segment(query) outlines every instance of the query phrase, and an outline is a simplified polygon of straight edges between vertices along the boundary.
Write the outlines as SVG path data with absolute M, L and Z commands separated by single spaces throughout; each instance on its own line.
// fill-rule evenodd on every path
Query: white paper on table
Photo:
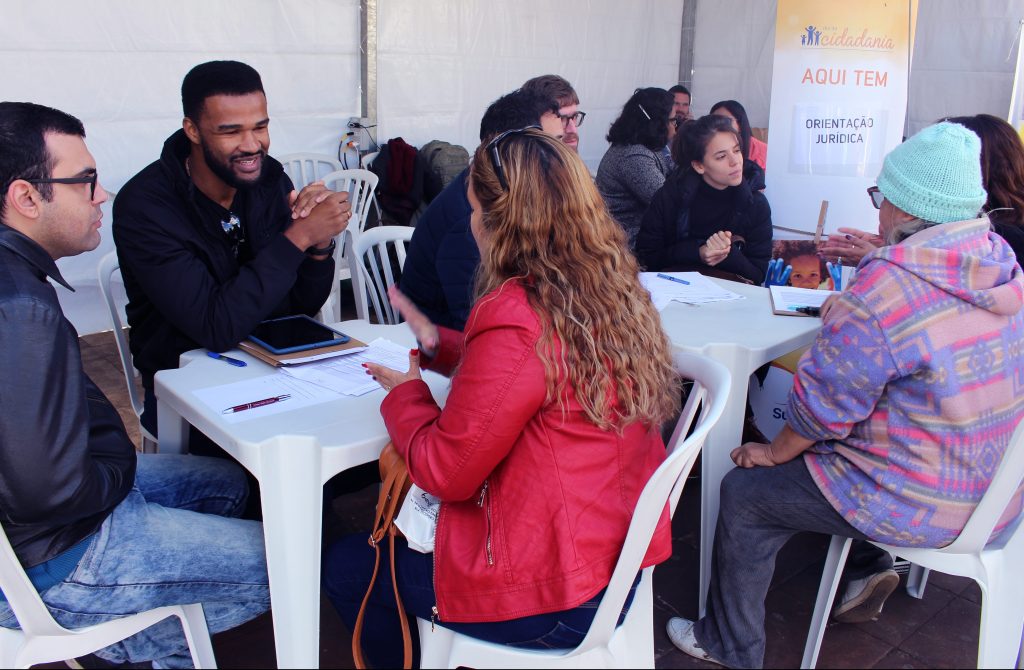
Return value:
M 293 378 L 278 370 L 270 375 L 192 391 L 198 398 L 217 413 L 222 415 L 225 422 L 234 423 L 250 420 L 338 399 L 340 394 L 328 389 Z M 283 395 L 290 395 L 287 399 L 270 404 L 223 415 L 224 409 Z
M 292 358 L 281 359 L 281 365 L 286 366 L 297 365 L 340 356 L 350 355 L 364 351 L 367 347 L 354 347 L 349 349 L 339 350 L 323 353 L 311 354 L 307 356 Z
M 397 370 L 409 370 L 409 349 L 382 338 L 378 338 L 357 354 L 314 362 L 305 365 L 286 367 L 283 372 L 298 379 L 318 385 L 338 393 L 356 396 L 366 394 L 382 387 L 366 373 L 366 369 L 362 367 L 363 363 L 372 362 Z
M 770 289 L 772 302 L 776 309 L 788 309 L 794 312 L 797 307 L 820 307 L 828 297 L 838 292 L 819 289 L 812 289 L 786 286 L 772 285 Z
M 640 282 L 648 291 L 656 308 L 660 311 L 672 301 L 676 301 L 696 305 L 709 303 L 744 299 L 745 296 L 723 288 L 698 272 L 667 272 L 661 273 L 687 282 L 686 284 L 659 277 L 659 273 L 645 272 L 640 274 Z

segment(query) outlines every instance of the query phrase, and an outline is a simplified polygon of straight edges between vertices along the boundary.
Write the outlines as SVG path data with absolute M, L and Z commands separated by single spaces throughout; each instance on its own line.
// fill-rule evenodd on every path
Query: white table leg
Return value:
M 161 454 L 181 454 L 186 453 L 188 448 L 189 428 L 188 422 L 175 410 L 168 404 L 160 400 L 158 395 L 157 414 L 159 436 L 158 437 L 158 449 Z
M 321 525 L 323 490 L 321 475 L 321 449 L 315 438 L 309 437 L 273 438 L 259 448 L 260 467 L 257 476 L 260 482 L 268 571 L 278 668 L 319 668 Z
M 745 415 L 749 373 L 730 356 L 713 353 L 709 356 L 726 365 L 732 374 L 732 384 L 723 414 L 717 425 L 710 431 L 702 451 L 701 495 L 700 578 L 698 619 L 704 616 L 712 566 L 712 549 L 719 508 L 720 483 L 724 477 L 734 466 L 729 454 L 733 449 L 740 446 Z

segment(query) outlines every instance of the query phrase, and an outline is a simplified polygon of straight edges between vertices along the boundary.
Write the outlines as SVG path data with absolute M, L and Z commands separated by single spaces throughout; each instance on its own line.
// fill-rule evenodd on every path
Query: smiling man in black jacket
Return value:
M 270 607 L 261 523 L 230 518 L 241 514 L 248 494 L 241 468 L 224 460 L 178 455 L 137 455 L 117 411 L 83 371 L 77 332 L 64 315 L 50 280 L 69 288 L 54 260 L 94 249 L 100 243 L 101 206 L 108 196 L 97 180 L 96 164 L 85 144 L 82 122 L 60 111 L 29 103 L 1 102 L 0 107 L 0 368 L 5 372 L 0 388 L 0 523 L 29 578 L 60 625 L 77 628 L 165 605 L 203 603 L 210 630 L 215 633 L 247 621 Z M 141 634 L 95 653 L 116 663 L 159 660 L 161 667 L 187 667 L 190 661 L 181 627 L 173 617 L 154 625 Z M 18 627 L 16 616 L 0 593 L 0 627 Z
M 176 367 L 182 352 L 201 347 L 216 351 L 228 350 L 247 337 L 261 320 L 292 314 L 315 314 L 329 295 L 334 275 L 333 238 L 347 226 L 350 210 L 347 193 L 332 193 L 317 181 L 297 194 L 282 167 L 269 153 L 269 117 L 261 77 L 252 67 L 235 61 L 213 61 L 195 66 L 182 83 L 183 127 L 166 140 L 160 159 L 142 170 L 125 185 L 115 200 L 113 232 L 129 302 L 130 347 L 147 395 L 142 423 L 151 433 L 157 433 L 153 377 L 156 371 Z

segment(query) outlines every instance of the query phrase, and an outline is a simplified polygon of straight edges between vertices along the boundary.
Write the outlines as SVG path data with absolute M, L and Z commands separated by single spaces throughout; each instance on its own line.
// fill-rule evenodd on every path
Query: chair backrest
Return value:
M 668 456 L 649 479 L 636 505 L 624 544 L 609 584 L 588 633 L 573 655 L 579 655 L 609 644 L 629 590 L 638 572 L 666 503 L 673 513 L 687 478 L 710 430 L 722 416 L 731 385 L 731 375 L 723 365 L 711 359 L 678 351 L 672 358 L 680 377 L 693 380 L 693 386 L 668 445 Z M 701 413 L 694 424 L 699 403 Z
M 1024 420 L 1021 419 L 1012 435 L 1001 462 L 986 492 L 972 514 L 963 530 L 954 542 L 938 550 L 945 553 L 962 554 L 975 554 L 983 550 L 996 526 L 1024 479 Z
M 121 301 L 114 297 L 115 290 L 123 295 L 123 285 L 119 269 L 119 263 L 116 252 L 109 252 L 100 262 L 98 269 L 98 278 L 104 300 L 109 313 L 117 348 L 121 361 L 130 400 L 134 411 L 137 416 L 141 416 L 143 409 L 143 402 L 136 385 L 135 380 L 138 374 L 134 367 L 126 333 L 124 329 L 125 323 L 122 311 L 123 305 L 127 303 L 126 297 Z
M 369 169 L 373 162 L 379 155 L 381 151 L 377 150 L 379 151 L 369 152 L 363 155 L 360 159 L 360 166 L 365 169 Z
M 399 271 L 404 267 L 407 248 L 413 233 L 413 228 L 404 226 L 380 226 L 363 231 L 356 236 L 353 243 L 354 258 L 363 279 L 364 292 L 368 293 L 379 322 L 386 324 L 395 324 L 400 322 L 400 316 L 390 303 L 387 294 L 389 287 L 397 283 L 398 278 L 395 274 L 391 259 L 396 259 Z
M 38 636 L 63 634 L 64 630 L 52 617 L 35 588 L 27 576 L 8 539 L 5 531 L 0 527 L 0 587 L 16 617 L 20 627 L 25 634 Z
M 342 164 L 335 158 L 329 155 L 314 153 L 293 153 L 277 157 L 296 189 L 300 190 L 308 184 L 321 178 L 328 173 L 342 169 Z
M 349 169 L 347 170 L 337 170 L 323 176 L 322 179 L 328 189 L 340 192 L 348 192 L 352 209 L 352 219 L 349 226 L 356 224 L 356 229 L 361 232 L 365 229 L 368 216 L 379 179 L 377 175 L 366 169 Z

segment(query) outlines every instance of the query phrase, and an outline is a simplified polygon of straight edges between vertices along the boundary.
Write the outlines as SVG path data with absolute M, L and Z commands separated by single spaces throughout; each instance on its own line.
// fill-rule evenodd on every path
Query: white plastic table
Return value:
M 820 318 L 773 315 L 768 289 L 713 278 L 716 283 L 747 298 L 743 300 L 713 303 L 696 306 L 673 302 L 661 312 L 662 324 L 673 346 L 681 350 L 708 356 L 725 365 L 732 373 L 732 385 L 723 416 L 709 434 L 702 453 L 699 616 L 704 615 L 710 577 L 712 548 L 719 507 L 719 488 L 722 479 L 734 466 L 729 453 L 741 444 L 749 377 L 760 366 L 812 342 L 820 327 Z
M 228 423 L 193 394 L 195 390 L 275 373 L 273 368 L 236 349 L 228 355 L 245 360 L 249 365 L 241 369 L 203 355 L 183 354 L 181 368 L 156 373 L 155 389 L 158 400 L 159 448 L 162 453 L 183 452 L 188 440 L 188 424 L 194 425 L 248 469 L 259 480 L 278 668 L 317 668 L 319 663 L 319 634 L 322 500 L 324 483 L 340 471 L 375 460 L 389 438 L 378 409 L 386 393 L 381 389 L 362 396 L 351 397 L 233 424 Z M 414 338 L 406 325 L 372 325 L 364 321 L 344 321 L 337 328 L 367 343 L 380 336 L 402 345 L 415 346 Z M 426 371 L 422 375 L 440 403 L 448 394 L 448 379 Z

